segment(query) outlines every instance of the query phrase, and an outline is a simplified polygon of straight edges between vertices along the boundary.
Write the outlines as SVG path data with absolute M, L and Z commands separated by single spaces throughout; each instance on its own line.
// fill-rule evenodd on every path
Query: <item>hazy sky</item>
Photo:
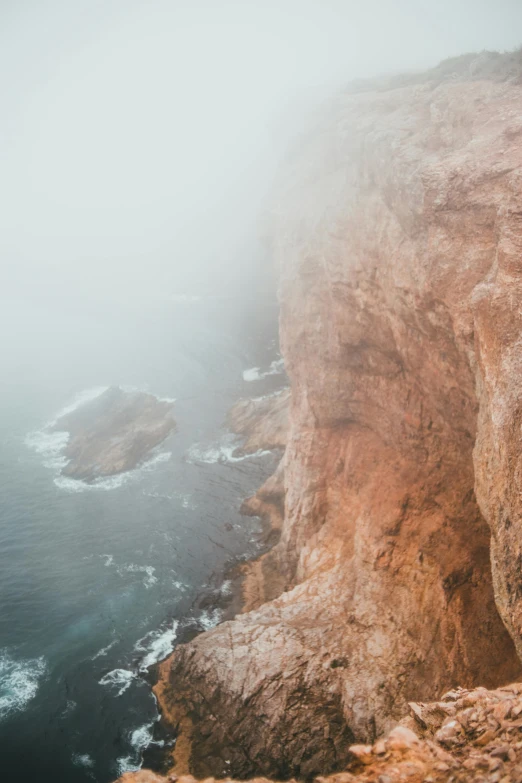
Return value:
M 141 288 L 178 291 L 189 290 L 206 278 L 225 281 L 259 252 L 255 238 L 257 216 L 275 164 L 300 106 L 352 78 L 436 64 L 440 59 L 472 50 L 512 48 L 522 43 L 522 0 L 141 0 L 0 0 L 0 88 L 2 115 L 0 130 L 0 282 L 28 279 L 65 292 L 72 286 L 134 292 Z

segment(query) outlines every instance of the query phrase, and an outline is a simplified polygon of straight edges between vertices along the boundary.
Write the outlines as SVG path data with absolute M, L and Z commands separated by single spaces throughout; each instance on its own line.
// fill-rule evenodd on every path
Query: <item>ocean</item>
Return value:
M 277 343 L 277 308 L 275 303 L 185 296 L 167 296 L 140 302 L 42 303 L 36 295 L 30 302 L 11 297 L 3 306 L 0 321 L 3 337 L 0 401 L 0 767 L 4 783 L 25 780 L 58 783 L 108 783 L 124 771 L 139 769 L 158 720 L 158 711 L 146 674 L 147 668 L 170 653 L 187 623 L 203 631 L 220 621 L 219 598 L 231 588 L 224 575 L 229 565 L 256 556 L 262 549 L 260 519 L 239 516 L 239 506 L 274 470 L 279 456 L 265 451 L 243 459 L 233 456 L 239 440 L 225 430 L 227 409 L 241 396 L 259 396 L 287 385 Z M 135 471 L 87 485 L 60 477 L 62 439 L 45 428 L 61 413 L 96 395 L 109 385 L 142 389 L 163 398 L 175 399 L 174 415 L 179 428 Z M 197 598 L 206 593 L 205 610 Z

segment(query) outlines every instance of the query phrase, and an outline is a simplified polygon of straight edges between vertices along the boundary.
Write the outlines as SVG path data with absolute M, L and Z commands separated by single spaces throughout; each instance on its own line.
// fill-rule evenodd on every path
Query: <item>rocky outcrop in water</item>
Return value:
M 281 344 L 292 389 L 288 442 L 282 467 L 284 507 L 281 536 L 272 554 L 278 564 L 278 597 L 182 645 L 162 667 L 160 705 L 181 729 L 176 769 L 202 776 L 306 777 L 352 767 L 355 743 L 371 746 L 356 753 L 362 780 L 404 780 L 392 764 L 412 763 L 410 780 L 501 779 L 507 763 L 518 773 L 517 721 L 519 712 L 501 714 L 494 694 L 480 715 L 467 693 L 448 697 L 438 709 L 438 746 L 398 736 L 396 745 L 372 745 L 414 704 L 431 701 L 450 688 L 496 687 L 519 677 L 522 648 L 522 308 L 522 56 L 479 56 L 456 61 L 424 76 L 345 91 L 324 112 L 318 126 L 302 139 L 288 167 L 274 215 L 281 312 Z M 429 728 L 428 712 L 419 706 L 417 718 Z M 351 780 L 351 771 L 334 779 L 341 783 Z M 474 736 L 477 726 L 493 733 Z M 459 737 L 454 747 L 444 736 Z M 456 765 L 442 751 L 456 754 Z
M 61 474 L 74 479 L 89 481 L 129 471 L 144 461 L 153 449 L 163 442 L 176 426 L 171 414 L 174 403 L 158 400 L 154 395 L 141 392 L 127 392 L 117 387 L 111 387 L 97 397 L 57 420 L 54 430 L 69 432 L 69 439 L 63 453 L 68 461 Z

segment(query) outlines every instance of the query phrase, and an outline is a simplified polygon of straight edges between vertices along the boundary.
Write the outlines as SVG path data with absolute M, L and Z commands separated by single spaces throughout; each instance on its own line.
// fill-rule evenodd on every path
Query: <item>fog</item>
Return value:
M 42 294 L 54 292 L 67 297 L 70 288 L 81 285 L 84 293 L 111 289 L 121 296 L 157 291 L 184 292 L 243 283 L 263 252 L 258 243 L 258 217 L 274 170 L 303 109 L 351 78 L 435 65 L 440 59 L 472 50 L 513 48 L 522 41 L 522 4 L 517 0 L 365 0 L 146 0 L 3 0 L 0 11 L 0 86 L 2 106 L 0 208 L 2 223 L 0 242 L 3 287 L 37 287 Z
M 54 339 L 55 363 L 63 356 L 89 362 L 86 339 L 100 303 L 119 320 L 153 310 L 155 301 L 183 295 L 223 295 L 271 288 L 270 261 L 260 235 L 260 220 L 277 164 L 308 111 L 349 79 L 430 66 L 446 57 L 484 48 L 506 50 L 522 43 L 522 2 L 513 0 L 283 0 L 2 0 L 0 11 L 0 87 L 2 115 L 0 130 L 0 313 L 4 350 L 36 383 L 26 352 L 40 355 L 38 372 L 43 373 L 45 347 Z M 98 337 L 91 339 L 90 354 L 100 347 L 100 323 Z

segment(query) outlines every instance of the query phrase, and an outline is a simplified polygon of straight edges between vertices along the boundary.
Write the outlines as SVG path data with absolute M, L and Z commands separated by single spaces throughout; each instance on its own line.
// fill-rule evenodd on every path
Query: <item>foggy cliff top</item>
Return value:
M 420 0 L 292 0 L 256 2 L 190 0 L 45 0 L 4 0 L 0 10 L 0 83 L 2 110 L 0 210 L 2 214 L 0 281 L 3 290 L 64 298 L 77 291 L 98 296 L 105 291 L 123 297 L 222 290 L 250 279 L 266 252 L 259 240 L 260 217 L 277 163 L 309 109 L 350 80 L 431 67 L 444 58 L 484 49 L 510 50 L 521 43 L 522 5 L 518 0 L 441 0 L 437 3 Z

